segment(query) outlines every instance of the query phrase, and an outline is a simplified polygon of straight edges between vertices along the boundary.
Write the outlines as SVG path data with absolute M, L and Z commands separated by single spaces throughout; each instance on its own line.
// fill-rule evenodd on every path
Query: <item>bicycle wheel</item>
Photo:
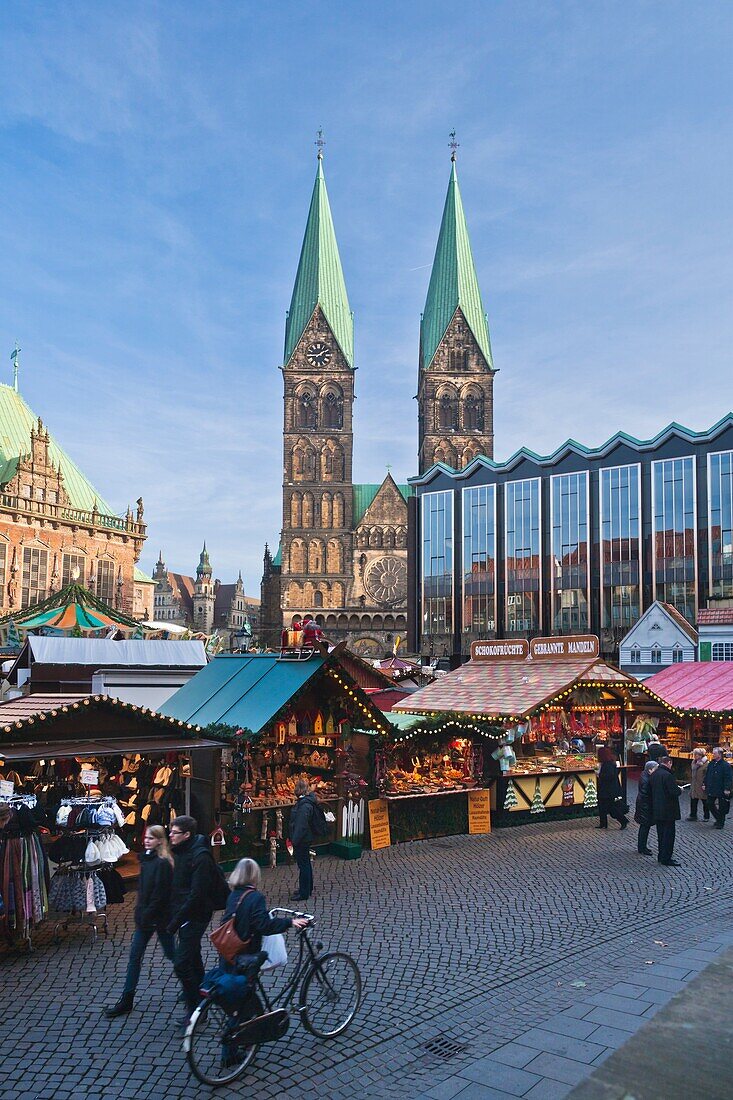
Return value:
M 226 1042 L 226 1035 L 231 1029 L 232 1020 L 219 1005 L 208 999 L 201 1003 L 193 1013 L 184 1041 L 184 1048 L 190 1068 L 197 1079 L 203 1083 L 214 1086 L 225 1084 L 236 1079 L 252 1061 L 257 1049 L 256 1045 L 240 1046 Z
M 321 1038 L 330 1038 L 341 1034 L 351 1023 L 359 1007 L 362 989 L 361 976 L 356 962 L 347 954 L 336 952 L 319 957 L 312 966 L 302 985 L 299 1004 L 301 1017 L 305 1027 L 314 1035 Z

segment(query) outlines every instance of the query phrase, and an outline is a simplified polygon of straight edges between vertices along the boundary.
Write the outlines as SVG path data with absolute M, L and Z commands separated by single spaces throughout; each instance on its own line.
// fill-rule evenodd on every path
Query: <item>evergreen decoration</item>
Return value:
M 532 803 L 530 809 L 530 814 L 537 814 L 546 812 L 546 808 L 542 799 L 540 787 L 540 781 L 537 777 Z
M 8 648 L 17 649 L 21 649 L 21 639 L 16 625 L 13 619 L 11 618 L 8 623 L 7 634 L 5 643 Z
M 597 808 L 598 804 L 596 783 L 592 778 L 588 780 L 585 788 L 584 799 L 584 807 L 587 809 L 592 809 Z
M 518 800 L 513 782 L 509 780 L 507 788 L 506 795 L 503 806 L 504 810 L 510 810 L 514 808 L 518 805 Z
M 202 732 L 207 736 L 214 740 L 218 740 L 224 743 L 232 742 L 237 738 L 241 738 L 246 741 L 251 742 L 258 736 L 250 729 L 219 723 L 211 723 L 204 728 Z

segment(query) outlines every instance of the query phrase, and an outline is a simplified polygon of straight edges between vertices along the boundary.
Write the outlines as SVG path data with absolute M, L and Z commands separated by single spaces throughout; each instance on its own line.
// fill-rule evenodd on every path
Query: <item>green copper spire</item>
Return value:
M 319 148 L 318 166 L 291 303 L 286 323 L 284 362 L 289 361 L 317 306 L 321 307 L 335 338 L 349 365 L 353 368 L 353 317 L 350 308 L 335 233 L 322 165 L 322 155 Z
M 203 548 L 200 556 L 200 560 L 196 571 L 198 576 L 206 575 L 210 577 L 212 570 L 205 541 L 204 540 Z
M 487 317 L 484 311 L 473 259 L 453 154 L 450 179 L 420 332 L 421 367 L 429 367 L 455 313 L 460 308 L 489 367 L 493 369 Z

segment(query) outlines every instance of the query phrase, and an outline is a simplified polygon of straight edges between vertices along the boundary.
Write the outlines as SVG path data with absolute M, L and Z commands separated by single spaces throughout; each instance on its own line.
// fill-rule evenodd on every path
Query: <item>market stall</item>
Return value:
M 688 770 L 693 748 L 702 747 L 709 751 L 717 745 L 729 751 L 733 734 L 733 662 L 691 662 L 672 665 L 643 682 L 650 695 L 637 705 L 639 714 L 637 725 L 639 735 L 629 747 L 633 750 L 644 752 L 651 735 L 659 738 L 675 761 L 675 769 L 680 778 L 689 779 Z
M 456 723 L 456 736 L 480 722 L 482 735 L 490 743 L 483 751 L 484 766 L 480 784 L 491 788 L 491 813 L 496 825 L 594 813 L 597 805 L 596 771 L 598 746 L 609 745 L 623 762 L 627 712 L 640 684 L 598 657 L 598 639 L 592 636 L 473 643 L 472 661 L 410 696 L 395 706 L 395 713 L 428 716 L 435 720 L 442 716 Z
M 206 733 L 229 740 L 222 756 L 221 789 L 222 858 L 228 860 L 247 854 L 268 865 L 284 859 L 290 811 L 295 802 L 295 784 L 300 777 L 306 780 L 335 818 L 331 835 L 321 840 L 345 855 L 355 854 L 364 832 L 365 810 L 364 796 L 372 769 L 371 741 L 377 733 L 387 731 L 386 719 L 346 667 L 354 668 L 342 646 L 329 652 L 324 648 L 299 654 L 220 654 L 163 706 L 164 713 L 203 727 Z

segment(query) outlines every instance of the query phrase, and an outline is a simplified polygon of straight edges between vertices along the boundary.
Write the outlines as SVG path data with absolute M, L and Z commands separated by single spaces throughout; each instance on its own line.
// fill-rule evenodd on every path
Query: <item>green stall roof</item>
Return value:
M 201 726 L 217 723 L 247 728 L 256 733 L 262 730 L 278 712 L 324 665 L 326 658 L 317 655 L 305 661 L 281 660 L 277 654 L 220 654 L 167 700 L 160 709 L 161 714 Z

